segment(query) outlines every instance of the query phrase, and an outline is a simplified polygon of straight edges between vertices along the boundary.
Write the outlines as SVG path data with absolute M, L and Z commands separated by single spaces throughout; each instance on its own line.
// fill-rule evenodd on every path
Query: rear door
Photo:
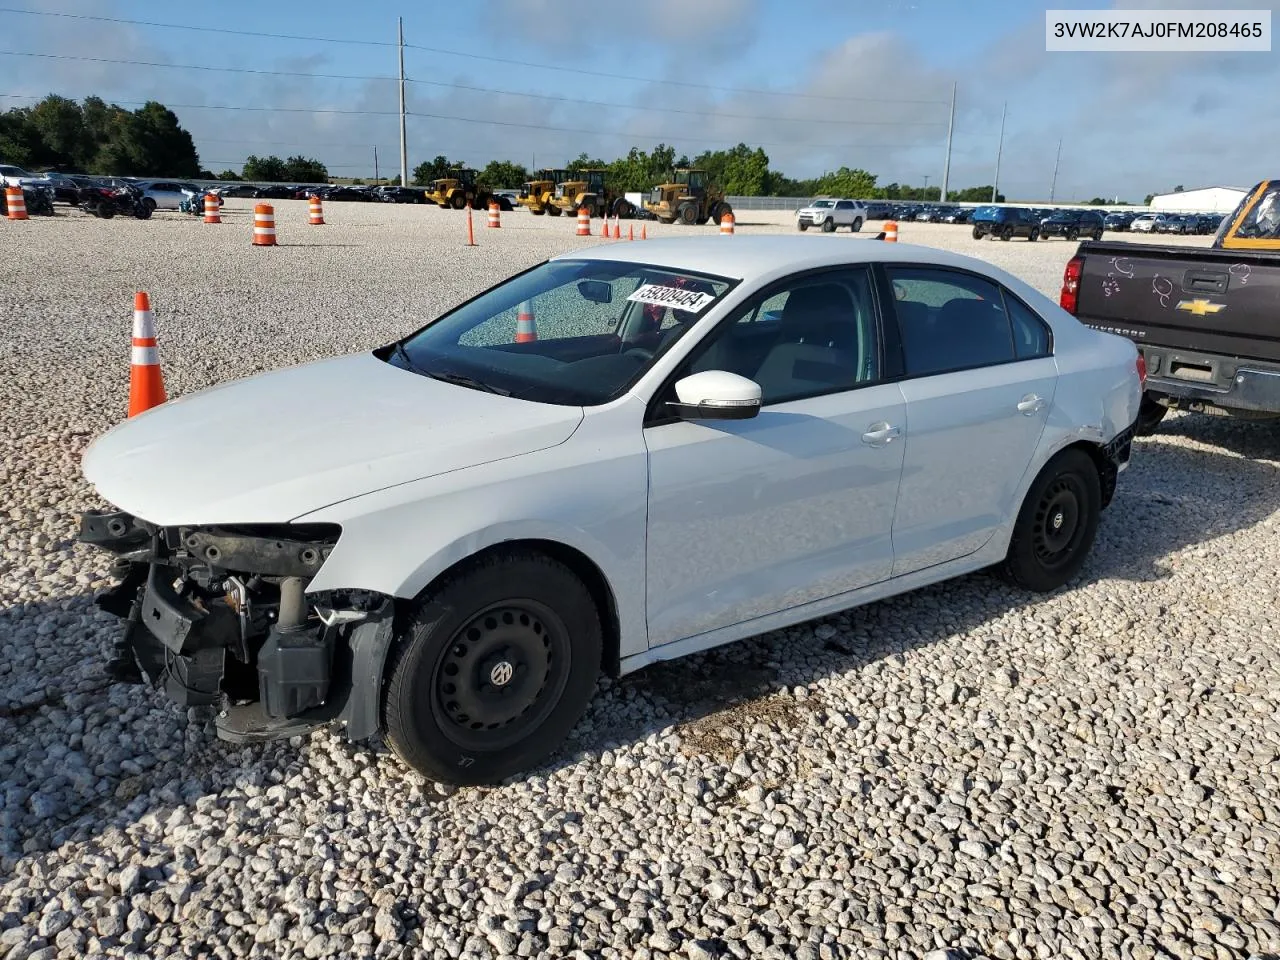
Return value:
M 895 577 L 972 554 L 982 547 L 1019 505 L 1015 497 L 1041 436 L 1056 391 L 1057 373 L 1048 326 L 1018 299 L 987 278 L 964 271 L 933 266 L 885 266 L 893 296 L 893 309 L 901 333 L 904 377 L 900 384 L 906 403 L 905 454 L 892 537 Z

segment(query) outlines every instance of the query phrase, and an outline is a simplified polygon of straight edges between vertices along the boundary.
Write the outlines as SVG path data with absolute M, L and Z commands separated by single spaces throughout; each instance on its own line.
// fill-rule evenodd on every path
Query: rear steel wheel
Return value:
M 1095 537 L 1101 509 L 1101 485 L 1097 468 L 1090 456 L 1080 449 L 1072 448 L 1062 452 L 1047 464 L 1028 491 L 1016 521 L 1008 553 L 1001 570 L 1003 576 L 1016 585 L 1038 592 L 1047 592 L 1063 585 L 1076 575 L 1086 559 Z

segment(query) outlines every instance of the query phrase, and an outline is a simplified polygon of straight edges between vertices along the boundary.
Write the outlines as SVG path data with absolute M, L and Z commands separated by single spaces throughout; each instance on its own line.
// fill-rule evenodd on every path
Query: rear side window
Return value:
M 887 271 L 892 287 L 903 346 L 906 375 L 911 378 L 1004 363 L 1017 359 L 1012 330 L 1001 289 L 992 282 L 970 274 L 936 268 L 888 267 Z
M 1014 297 L 1006 292 L 1004 299 L 1004 304 L 1012 325 L 1015 353 L 1018 360 L 1044 357 L 1051 354 L 1051 336 L 1047 324 L 1031 310 Z

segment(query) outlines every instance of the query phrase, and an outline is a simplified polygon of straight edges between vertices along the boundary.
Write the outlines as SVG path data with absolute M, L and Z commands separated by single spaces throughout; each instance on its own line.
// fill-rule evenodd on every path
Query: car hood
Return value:
M 321 361 L 233 382 L 167 402 L 114 428 L 90 445 L 83 459 L 83 472 L 105 500 L 134 515 L 160 525 L 286 522 L 333 503 L 422 478 L 540 450 L 567 441 L 584 417 L 581 407 L 540 404 L 456 386 L 390 366 L 368 353 Z

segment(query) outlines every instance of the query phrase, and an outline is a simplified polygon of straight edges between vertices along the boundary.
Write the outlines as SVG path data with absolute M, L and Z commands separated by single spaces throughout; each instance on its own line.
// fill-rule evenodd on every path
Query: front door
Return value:
M 880 341 L 870 272 L 847 268 L 783 282 L 741 307 L 694 350 L 673 380 L 700 370 L 723 369 L 752 378 L 762 386 L 763 409 L 752 420 L 687 422 L 664 415 L 663 401 L 672 396 L 670 386 L 656 400 L 645 433 L 649 462 L 647 602 L 650 647 L 682 639 L 838 594 L 888 578 L 892 569 L 891 530 L 902 465 L 905 403 L 898 385 L 881 381 Z

